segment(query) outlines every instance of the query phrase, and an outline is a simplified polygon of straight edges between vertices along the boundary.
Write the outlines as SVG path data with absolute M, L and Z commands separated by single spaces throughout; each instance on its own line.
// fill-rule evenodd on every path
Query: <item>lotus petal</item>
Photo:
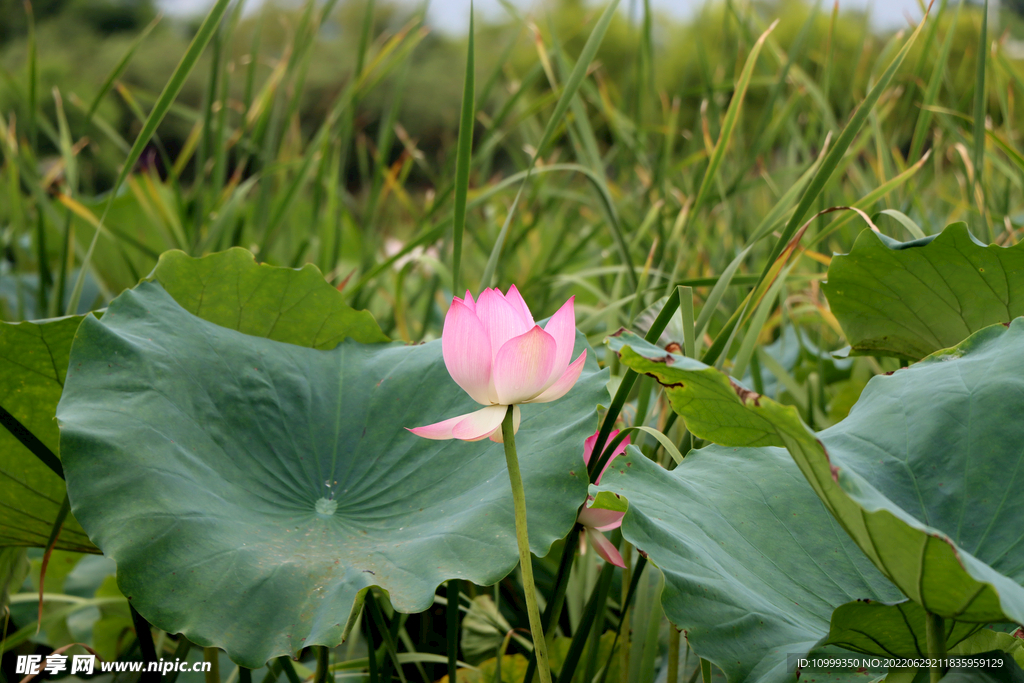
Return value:
M 491 364 L 492 358 L 489 336 L 482 322 L 464 302 L 456 298 L 446 316 L 442 337 L 442 350 L 445 364 L 454 381 L 477 402 L 486 405 L 494 403 L 493 387 L 491 375 Z
M 524 402 L 533 403 L 542 403 L 554 401 L 562 397 L 571 389 L 578 379 L 583 368 L 586 358 L 586 349 L 566 370 L 558 380 L 546 389 L 536 396 Z
M 607 531 L 620 527 L 624 512 L 587 507 L 585 506 L 580 512 L 577 521 L 584 526 L 596 529 L 600 531 Z
M 625 564 L 617 548 L 600 532 L 587 526 L 586 531 L 587 541 L 593 546 L 595 551 L 606 561 L 616 566 L 624 568 Z
M 508 292 L 505 296 L 505 300 L 513 305 L 513 307 L 518 309 L 521 314 L 523 319 L 532 327 L 535 323 L 531 311 L 515 285 L 511 285 Z
M 510 340 L 503 345 L 496 355 L 493 367 L 493 380 L 499 403 L 506 405 L 526 402 L 537 395 L 545 388 L 553 366 L 557 349 L 555 340 L 539 326 L 534 326 L 531 330 Z
M 574 310 L 574 297 L 571 297 L 550 319 L 544 329 L 549 334 L 555 339 L 557 346 L 554 367 L 548 381 L 548 386 L 552 385 L 561 378 L 571 361 L 573 352 L 576 332 Z
M 497 353 L 506 342 L 529 331 L 533 327 L 533 323 L 524 318 L 522 312 L 514 305 L 508 301 L 496 290 L 487 289 L 481 293 L 476 303 L 475 312 L 489 335 L 492 358 L 496 357 Z
M 500 429 L 501 423 L 507 411 L 507 406 L 500 405 L 486 407 L 478 411 L 466 415 L 453 427 L 452 432 L 454 438 L 469 441 L 476 441 L 490 436 L 494 432 Z

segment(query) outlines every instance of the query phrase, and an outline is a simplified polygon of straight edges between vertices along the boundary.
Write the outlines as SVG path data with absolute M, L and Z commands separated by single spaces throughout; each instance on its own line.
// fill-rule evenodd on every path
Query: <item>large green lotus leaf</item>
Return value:
M 1012 657 L 1019 666 L 1024 665 L 1024 640 L 1012 633 L 1001 632 L 988 629 L 982 629 L 947 652 L 952 655 L 974 655 L 997 650 L 1004 652 Z
M 295 269 L 258 265 L 248 250 L 235 249 L 197 259 L 178 251 L 164 253 L 151 277 L 161 283 L 181 305 L 200 317 L 220 325 L 255 335 L 315 348 L 332 348 L 346 336 L 365 343 L 387 341 L 369 312 L 353 310 L 345 304 L 340 293 L 327 283 L 313 265 Z M 0 404 L 50 450 L 57 453 L 58 431 L 54 416 L 66 373 L 71 344 L 82 315 L 38 322 L 0 323 Z M 0 427 L 0 545 L 45 545 L 65 492 L 64 482 L 6 430 Z M 72 515 L 65 521 L 56 548 L 86 552 L 99 552 Z
M 928 656 L 925 621 L 927 612 L 914 601 L 906 600 L 895 603 L 878 602 L 867 599 L 859 599 L 840 606 L 833 612 L 828 637 L 828 643 L 859 652 L 872 655 L 915 658 Z M 945 623 L 945 638 L 947 652 L 984 627 L 980 624 L 950 620 Z
M 308 264 L 298 270 L 255 263 L 252 252 L 238 247 L 201 258 L 193 258 L 180 251 L 169 251 L 162 255 L 152 275 L 180 305 L 193 314 L 224 327 L 261 337 L 319 349 L 332 349 L 346 337 L 365 343 L 389 341 L 369 312 L 355 310 L 346 305 L 340 293 L 327 282 L 315 266 Z
M 662 601 L 667 617 L 683 631 L 694 652 L 721 667 L 729 681 L 773 682 L 795 680 L 788 668 L 787 655 L 804 656 L 828 635 L 830 615 L 837 606 L 857 598 L 896 600 L 901 595 L 849 538 L 815 495 L 790 457 L 783 448 L 730 448 L 711 446 L 692 452 L 669 473 L 630 446 L 605 474 L 598 489 L 625 497 L 629 503 L 621 533 L 663 571 L 666 581 Z M 832 671 L 837 680 L 863 680 L 863 676 Z
M 337 645 L 359 592 L 374 583 L 388 591 L 395 608 L 410 613 L 428 608 L 437 584 L 454 576 L 489 585 L 507 574 L 517 562 L 512 499 L 501 445 L 490 442 L 432 441 L 416 437 L 406 430 L 480 408 L 449 378 L 438 341 L 422 345 L 342 343 L 330 352 L 250 336 L 201 320 L 183 309 L 156 283 L 144 283 L 115 300 L 101 320 L 86 318 L 75 340 L 66 389 L 57 411 L 71 507 L 100 549 L 118 562 L 118 585 L 142 615 L 167 632 L 183 632 L 193 642 L 221 647 L 238 663 L 253 667 L 311 644 Z M 541 556 L 571 528 L 587 490 L 582 441 L 596 429 L 596 406 L 605 395 L 606 372 L 598 369 L 591 350 L 580 381 L 561 401 L 525 407 L 517 440 L 529 508 L 531 549 Z M 587 347 L 584 336 L 577 335 L 577 354 Z
M 30 567 L 26 549 L 19 547 L 2 547 L 0 551 L 0 612 L 6 613 L 10 594 L 18 591 L 29 571 Z
M 82 317 L 74 316 L 38 322 L 0 323 L 0 405 L 14 417 L 53 453 L 57 454 L 58 428 L 53 418 L 65 379 L 71 343 Z M 46 544 L 65 495 L 64 481 L 4 427 L 0 427 L 0 546 L 42 546 Z M 56 548 L 84 552 L 98 552 L 74 517 L 68 516 L 57 542 Z
M 630 334 L 610 340 L 625 365 L 654 377 L 665 386 L 672 405 L 695 435 L 728 446 L 785 445 L 819 497 L 875 565 L 909 597 L 936 615 L 968 622 L 1024 621 L 1024 529 L 1018 521 L 1024 516 L 1024 428 L 1019 418 L 1024 407 L 1024 319 L 1017 319 L 1009 326 L 997 325 L 984 329 L 957 346 L 890 375 L 873 377 L 847 419 L 817 435 L 802 423 L 794 406 L 784 406 L 739 386 L 723 374 L 696 361 L 670 354 Z
M 861 233 L 849 254 L 834 256 L 829 268 L 827 282 L 821 286 L 854 352 L 899 356 L 915 360 L 941 349 L 956 345 L 973 333 L 992 324 L 1009 321 L 1024 314 L 1024 247 L 1018 244 L 1008 248 L 980 243 L 969 232 L 965 223 L 953 223 L 936 236 L 905 243 L 897 242 L 871 230 Z

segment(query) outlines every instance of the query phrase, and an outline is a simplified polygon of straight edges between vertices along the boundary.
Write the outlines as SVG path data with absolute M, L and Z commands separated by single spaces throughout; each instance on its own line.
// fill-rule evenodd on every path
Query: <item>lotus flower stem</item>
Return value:
M 551 683 L 551 678 L 543 626 L 540 618 L 532 569 L 532 562 L 528 535 L 525 493 L 522 481 L 515 445 L 513 417 L 513 406 L 509 405 L 502 423 L 502 433 L 507 466 L 513 495 L 517 542 L 529 620 L 541 683 Z
M 576 524 L 566 537 L 558 570 L 553 594 L 545 609 L 543 617 L 546 636 L 554 637 L 557 620 L 563 609 L 568 583 L 573 562 L 576 556 L 576 551 L 580 544 L 581 525 Z M 533 681 L 535 676 L 537 664 L 535 653 L 529 658 L 524 681 Z
M 945 637 L 945 627 L 943 617 L 927 612 L 926 617 L 926 639 L 928 651 L 927 655 L 931 661 L 930 668 L 930 683 L 937 683 L 944 675 L 944 668 L 940 660 L 946 656 Z

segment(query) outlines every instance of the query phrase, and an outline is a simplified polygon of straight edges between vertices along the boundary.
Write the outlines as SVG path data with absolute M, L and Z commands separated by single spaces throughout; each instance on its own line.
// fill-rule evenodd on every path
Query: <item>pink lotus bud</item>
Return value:
M 621 568 L 625 566 L 619 551 L 601 532 L 613 530 L 621 525 L 624 512 L 587 507 L 592 503 L 593 498 L 589 496 L 578 516 L 578 523 L 584 526 L 584 534 L 581 538 L 581 548 L 585 549 L 584 542 L 589 542 L 604 560 Z M 594 483 L 599 483 L 601 478 L 616 457 L 624 453 L 629 441 L 627 436 L 615 449 Z M 584 445 L 584 461 L 589 465 L 598 436 L 598 432 L 586 439 Z M 618 430 L 613 430 L 609 436 L 609 442 L 619 434 Z

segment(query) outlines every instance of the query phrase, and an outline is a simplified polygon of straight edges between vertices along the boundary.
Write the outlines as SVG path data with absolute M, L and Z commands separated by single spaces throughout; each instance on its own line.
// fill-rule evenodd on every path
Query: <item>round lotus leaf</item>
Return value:
M 899 600 L 900 594 L 844 532 L 812 490 L 787 452 L 780 448 L 728 448 L 714 445 L 690 452 L 674 471 L 666 471 L 631 445 L 606 472 L 597 491 L 613 493 L 629 501 L 621 529 L 624 537 L 638 548 L 665 574 L 665 588 L 661 600 L 667 617 L 683 631 L 695 653 L 722 668 L 729 682 L 782 683 L 797 680 L 789 657 L 804 657 L 813 652 L 825 656 L 835 651 L 821 648 L 827 635 L 833 609 L 854 599 Z M 799 681 L 833 680 L 849 682 L 871 680 L 858 672 L 836 671 L 803 671 Z
M 984 327 L 1024 315 L 1024 298 L 1018 295 L 1024 287 L 1024 248 L 1019 243 L 1005 248 L 995 244 L 985 245 L 971 235 L 965 222 L 950 224 L 938 235 L 902 244 L 873 230 L 864 230 L 857 239 L 850 253 L 833 257 L 822 289 L 854 352 L 859 354 L 890 355 L 916 360 L 942 349 L 954 346 Z
M 980 330 L 953 348 L 941 351 L 893 374 L 873 377 L 846 419 L 817 434 L 801 421 L 797 410 L 743 388 L 718 371 L 693 360 L 670 354 L 628 334 L 610 341 L 628 367 L 653 375 L 665 386 L 673 407 L 695 435 L 727 446 L 786 446 L 815 492 L 867 556 L 906 595 L 928 611 L 946 619 L 978 623 L 1010 621 L 1024 624 L 1024 538 L 1019 521 L 1024 513 L 1024 460 L 1020 417 L 1024 403 L 1024 318 L 1017 318 L 1008 325 L 997 324 Z
M 332 350 L 316 350 L 247 335 L 199 319 L 180 307 L 158 284 L 146 282 L 116 299 L 102 319 L 86 318 L 74 342 L 66 386 L 57 413 L 71 509 L 96 544 L 118 563 L 118 586 L 142 615 L 164 631 L 183 634 L 200 645 L 221 647 L 239 664 L 252 667 L 310 645 L 338 645 L 360 592 L 373 584 L 385 589 L 397 610 L 414 613 L 430 607 L 438 583 L 460 577 L 485 585 L 498 581 L 517 565 L 512 497 L 501 443 L 422 440 L 405 429 L 466 413 L 478 407 L 448 376 L 439 341 L 410 347 L 396 343 L 360 344 L 348 339 Z M 589 352 L 580 381 L 561 401 L 524 407 L 517 442 L 527 498 L 531 549 L 541 556 L 570 529 L 588 489 L 582 442 L 595 430 L 606 377 Z M 587 348 L 584 336 L 577 335 L 575 356 Z

